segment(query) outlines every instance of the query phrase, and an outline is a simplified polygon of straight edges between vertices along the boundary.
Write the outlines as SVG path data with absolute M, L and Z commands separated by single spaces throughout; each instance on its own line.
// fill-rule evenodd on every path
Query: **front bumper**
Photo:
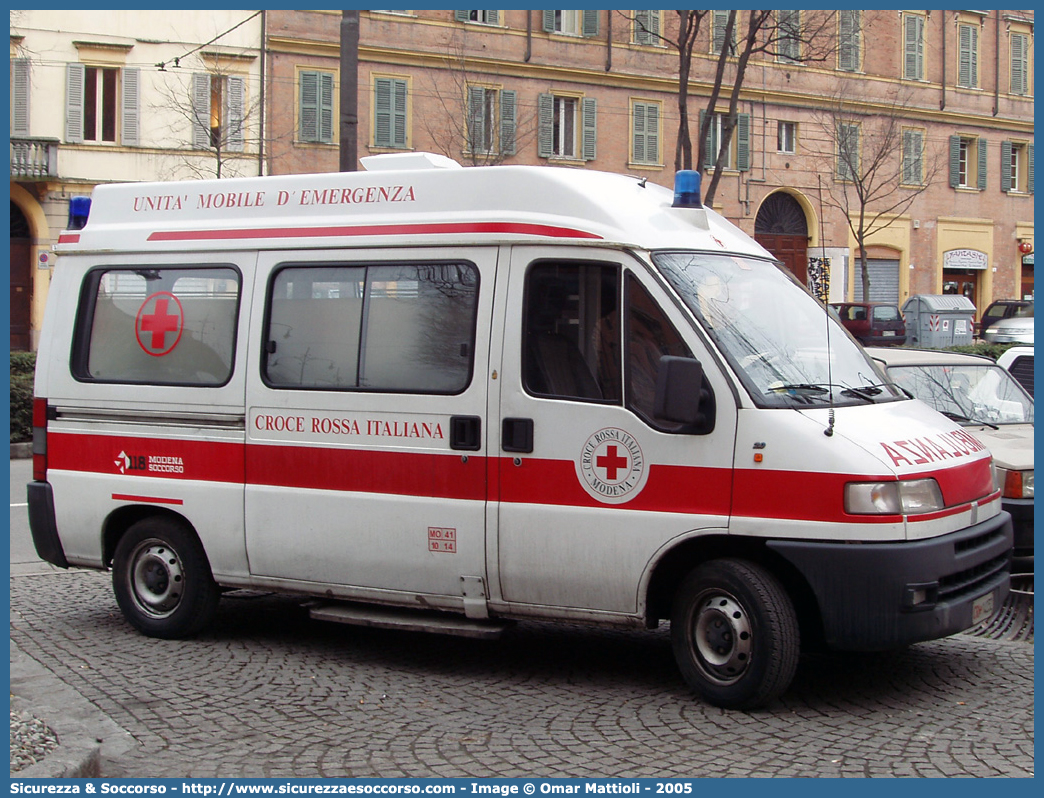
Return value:
M 982 598 L 992 594 L 992 607 L 999 608 L 1009 591 L 1013 536 L 1012 520 L 1006 511 L 986 521 L 939 538 L 895 543 L 824 543 L 804 541 L 772 541 L 766 544 L 796 567 L 808 582 L 818 602 L 826 644 L 832 649 L 863 651 L 892 649 L 961 632 L 984 619 L 973 614 L 983 607 Z
M 1033 534 L 1033 521 L 1034 517 L 1033 504 L 1033 499 L 1002 499 L 1002 506 L 1012 517 L 1014 536 L 1014 547 L 1016 556 L 1028 556 L 1033 554 L 1034 545 Z

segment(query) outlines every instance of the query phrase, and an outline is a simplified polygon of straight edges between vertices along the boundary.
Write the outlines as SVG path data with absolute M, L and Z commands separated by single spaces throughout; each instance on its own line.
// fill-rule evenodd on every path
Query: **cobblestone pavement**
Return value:
M 161 641 L 140 636 L 121 619 L 105 573 L 72 571 L 11 578 L 11 635 L 14 644 L 91 702 L 130 734 L 135 744 L 117 758 L 103 761 L 101 775 L 115 777 L 367 777 L 944 776 L 1031 776 L 1033 772 L 1033 645 L 960 636 L 885 655 L 824 655 L 804 658 L 791 691 L 769 709 L 747 713 L 721 711 L 689 696 L 674 665 L 666 632 L 626 632 L 526 622 L 495 642 L 349 627 L 311 621 L 293 599 L 241 592 L 224 597 L 216 624 L 192 641 Z

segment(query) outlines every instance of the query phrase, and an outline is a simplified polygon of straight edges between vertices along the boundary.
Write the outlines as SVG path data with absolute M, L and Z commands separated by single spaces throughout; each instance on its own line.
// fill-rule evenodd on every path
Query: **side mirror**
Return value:
M 714 429 L 715 406 L 713 394 L 705 380 L 703 366 L 697 359 L 672 356 L 662 356 L 659 363 L 654 408 L 654 413 L 657 418 L 685 425 L 688 433 L 707 434 Z

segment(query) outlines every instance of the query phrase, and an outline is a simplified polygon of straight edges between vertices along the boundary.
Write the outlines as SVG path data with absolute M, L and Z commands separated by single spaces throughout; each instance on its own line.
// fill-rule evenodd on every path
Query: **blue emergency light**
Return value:
M 679 208 L 703 208 L 700 193 L 701 176 L 696 170 L 680 170 L 676 173 L 675 180 L 674 198 L 672 207 Z
M 79 230 L 84 228 L 88 220 L 91 204 L 91 198 L 84 196 L 71 197 L 69 204 L 68 225 L 68 229 L 73 230 Z

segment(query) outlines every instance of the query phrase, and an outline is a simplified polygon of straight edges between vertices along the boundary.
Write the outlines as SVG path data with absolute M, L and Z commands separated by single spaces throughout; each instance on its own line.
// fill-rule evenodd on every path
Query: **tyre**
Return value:
M 738 559 L 718 559 L 701 564 L 684 579 L 675 597 L 671 620 L 672 648 L 681 673 L 694 692 L 711 704 L 728 709 L 751 709 L 769 702 L 783 693 L 793 679 L 800 653 L 800 633 L 793 603 L 777 579 L 763 567 L 752 562 Z
M 117 545 L 113 562 L 113 588 L 118 605 L 128 622 L 145 635 L 159 638 L 172 639 L 190 636 L 198 632 L 212 619 L 217 607 L 219 592 L 202 546 L 193 531 L 184 524 L 171 519 L 154 517 L 138 521 L 129 528 Z

